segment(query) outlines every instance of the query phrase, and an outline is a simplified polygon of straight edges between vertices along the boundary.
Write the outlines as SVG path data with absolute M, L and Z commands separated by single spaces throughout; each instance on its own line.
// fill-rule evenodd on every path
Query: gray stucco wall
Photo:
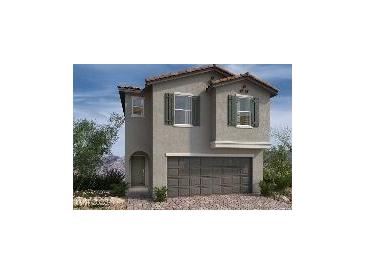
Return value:
M 261 129 L 251 130 L 251 133 L 243 134 L 245 129 L 236 129 L 230 130 L 226 138 L 223 133 L 227 130 L 227 102 L 222 98 L 226 98 L 230 91 L 222 88 L 217 95 L 217 102 L 213 108 L 215 96 L 206 91 L 211 76 L 215 76 L 215 80 L 221 77 L 210 72 L 190 77 L 186 77 L 171 81 L 161 82 L 153 85 L 152 98 L 153 115 L 152 122 L 152 139 L 153 145 L 152 152 L 153 156 L 152 173 L 152 178 L 153 186 L 167 186 L 167 158 L 164 153 L 192 153 L 215 154 L 253 154 L 253 192 L 259 192 L 258 184 L 262 177 L 263 153 L 262 149 L 224 149 L 220 148 L 212 149 L 210 143 L 215 135 L 223 140 L 248 141 L 269 141 L 269 138 L 263 133 L 269 125 L 264 121 Z M 164 93 L 170 93 L 177 92 L 188 93 L 201 96 L 200 126 L 196 127 L 184 128 L 167 125 L 164 124 Z M 269 119 L 269 95 L 265 93 L 263 95 L 254 88 L 249 88 L 254 96 L 260 97 L 264 106 L 260 110 L 261 120 Z M 215 122 L 215 113 L 220 121 L 217 127 L 211 127 Z
M 227 126 L 227 102 L 228 94 L 237 94 L 242 87 L 243 82 L 228 84 L 207 92 L 208 83 L 212 76 L 219 80 L 222 76 L 214 72 L 206 72 L 201 74 L 163 82 L 156 83 L 144 93 L 145 103 L 144 118 L 131 117 L 133 95 L 126 93 L 125 151 L 126 177 L 127 182 L 131 184 L 130 171 L 130 157 L 135 153 L 141 151 L 147 154 L 147 176 L 146 185 L 152 190 L 152 186 L 167 186 L 167 160 L 166 153 L 189 153 L 212 154 L 248 154 L 253 155 L 253 192 L 259 193 L 259 183 L 263 176 L 263 149 L 219 148 L 212 149 L 210 145 L 211 141 L 263 142 L 269 142 L 270 116 L 270 96 L 268 92 L 252 84 L 245 82 L 249 95 L 260 98 L 260 124 L 259 128 L 244 129 Z M 187 93 L 200 96 L 200 126 L 184 128 L 164 124 L 164 94 L 176 92 Z
M 125 99 L 126 99 L 125 106 L 126 111 L 125 116 L 125 160 L 126 176 L 126 180 L 130 185 L 131 181 L 130 162 L 130 158 L 134 153 L 139 152 L 143 152 L 147 154 L 147 159 L 148 169 L 146 170 L 147 174 L 146 186 L 151 187 L 152 177 L 152 99 L 151 92 L 149 91 L 144 94 L 144 117 L 131 117 L 132 109 L 132 99 L 133 95 L 127 93 Z
M 214 104 L 216 109 L 216 119 L 213 123 L 214 127 L 212 134 L 214 141 L 225 141 L 266 142 L 270 142 L 270 96 L 269 92 L 247 82 L 236 82 L 238 83 L 229 84 L 215 88 L 217 89 L 210 92 L 215 93 L 215 100 Z M 234 95 L 238 93 L 244 83 L 249 93 L 241 93 L 244 94 L 259 98 L 259 127 L 255 128 L 238 128 L 231 126 L 227 126 L 227 114 L 228 94 Z

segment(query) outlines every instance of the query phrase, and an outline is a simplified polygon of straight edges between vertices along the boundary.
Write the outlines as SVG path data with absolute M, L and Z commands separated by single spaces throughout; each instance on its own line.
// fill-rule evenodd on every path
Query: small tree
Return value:
M 264 179 L 261 185 L 262 190 L 262 194 L 269 195 L 273 192 L 283 193 L 287 188 L 291 186 L 292 170 L 291 157 L 292 149 L 291 132 L 291 128 L 286 127 L 282 129 L 276 129 L 272 131 L 272 135 L 274 138 L 277 144 L 264 152 Z
M 92 121 L 86 119 L 76 120 L 73 123 L 73 166 L 74 174 L 77 174 L 83 177 L 91 177 L 95 175 L 97 171 L 101 166 L 103 156 L 111 153 L 111 148 L 118 138 L 118 129 L 124 124 L 124 118 L 115 113 L 111 113 L 108 124 L 100 125 Z

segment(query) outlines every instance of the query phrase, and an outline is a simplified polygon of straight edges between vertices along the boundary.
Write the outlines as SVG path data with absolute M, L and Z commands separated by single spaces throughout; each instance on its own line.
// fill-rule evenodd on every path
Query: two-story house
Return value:
M 209 65 L 149 78 L 145 80 L 145 87 L 118 86 L 125 117 L 125 151 L 126 179 L 131 189 L 142 188 L 152 195 L 153 187 L 168 186 L 168 197 L 181 196 L 238 193 L 260 193 L 259 183 L 263 176 L 263 150 L 270 147 L 270 98 L 278 94 L 278 89 L 248 73 L 236 75 L 216 65 Z

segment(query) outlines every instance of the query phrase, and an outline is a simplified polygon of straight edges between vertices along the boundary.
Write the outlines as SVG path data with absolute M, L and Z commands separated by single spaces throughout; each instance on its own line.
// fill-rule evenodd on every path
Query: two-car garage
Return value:
M 252 158 L 248 157 L 167 157 L 167 177 L 168 197 L 200 195 L 220 194 L 239 193 L 252 193 Z

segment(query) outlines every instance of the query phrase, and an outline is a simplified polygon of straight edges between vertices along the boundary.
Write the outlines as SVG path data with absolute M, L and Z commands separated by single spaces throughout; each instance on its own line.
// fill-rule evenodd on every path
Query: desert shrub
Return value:
M 106 172 L 103 177 L 103 182 L 104 186 L 108 189 L 112 189 L 112 185 L 118 184 L 122 184 L 120 183 L 124 182 L 125 174 L 120 171 L 115 169 L 111 169 Z
M 267 196 L 272 196 L 273 192 L 273 187 L 271 183 L 267 181 L 263 180 L 262 180 L 259 185 L 260 185 L 261 194 L 264 196 L 269 197 Z
M 163 202 L 167 200 L 167 187 L 165 186 L 161 187 L 154 187 L 154 201 L 157 202 Z
M 113 184 L 111 185 L 112 189 L 111 193 L 118 196 L 125 196 L 128 189 L 128 185 L 127 183 L 123 181 L 123 182 L 115 184 Z
M 125 182 L 125 174 L 117 170 L 109 170 L 104 174 L 100 174 L 84 176 L 80 174 L 74 173 L 74 191 L 85 190 L 113 190 L 113 185 L 120 185 L 120 192 L 121 194 L 125 193 L 127 185 Z

